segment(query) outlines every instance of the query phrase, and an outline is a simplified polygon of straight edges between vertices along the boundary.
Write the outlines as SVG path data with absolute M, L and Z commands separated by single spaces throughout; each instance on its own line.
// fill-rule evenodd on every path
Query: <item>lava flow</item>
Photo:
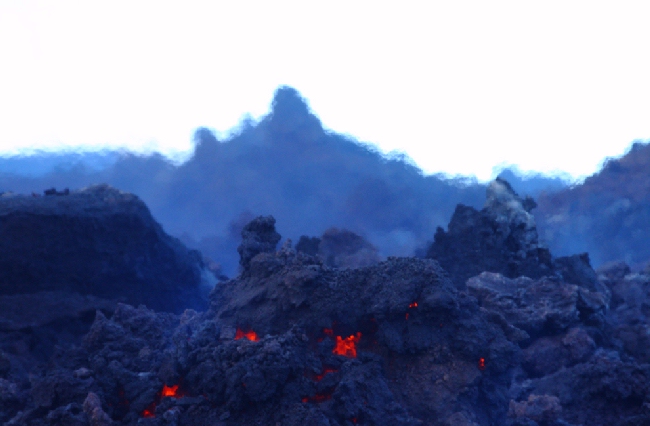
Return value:
M 362 332 L 357 332 L 356 335 L 351 335 L 348 337 L 343 339 L 341 336 L 336 336 L 336 343 L 332 353 L 352 358 L 356 358 L 357 354 L 356 345 L 359 341 L 362 335 Z
M 172 386 L 168 386 L 164 383 L 162 390 L 158 392 L 156 396 L 155 401 L 145 408 L 142 413 L 142 417 L 147 418 L 155 418 L 155 410 L 158 403 L 165 397 L 178 398 L 185 396 L 185 393 L 181 392 L 178 384 Z
M 252 330 L 244 332 L 239 328 L 237 328 L 235 338 L 235 340 L 240 340 L 238 339 L 246 338 L 251 341 L 258 341 L 259 337 L 257 336 L 256 332 L 252 331 Z

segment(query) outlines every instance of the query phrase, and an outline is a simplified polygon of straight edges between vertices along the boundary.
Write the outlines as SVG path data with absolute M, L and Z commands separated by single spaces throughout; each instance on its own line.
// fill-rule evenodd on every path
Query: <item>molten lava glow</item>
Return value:
M 409 313 L 406 313 L 405 315 L 405 319 L 408 320 L 409 316 Z
M 258 341 L 259 339 L 257 335 L 253 330 L 245 332 L 238 328 L 237 327 L 235 338 L 235 340 L 240 340 L 238 339 L 246 338 L 251 341 Z
M 177 395 L 178 391 L 179 385 L 174 385 L 170 387 L 166 385 L 164 385 L 162 391 L 162 397 L 178 397 L 181 395 Z
M 356 349 L 356 345 L 359 341 L 362 335 L 361 332 L 357 332 L 356 335 L 352 335 L 344 339 L 340 336 L 336 336 L 336 343 L 335 347 L 332 352 L 335 354 L 344 356 L 352 358 L 356 358 L 357 354 Z
M 315 376 L 314 379 L 315 381 L 319 381 L 323 379 L 326 374 L 333 373 L 338 371 L 337 369 L 331 368 L 327 367 L 329 368 L 325 368 L 321 374 Z
M 146 407 L 142 413 L 142 417 L 147 418 L 154 418 L 155 416 L 155 411 L 156 405 L 155 403 L 151 403 L 147 408 Z
M 483 371 L 484 370 L 486 366 L 485 365 L 485 358 L 483 358 L 481 357 L 478 362 L 478 366 L 479 370 Z
M 419 305 L 418 304 L 417 302 L 412 302 L 414 303 L 409 304 L 409 308 L 415 308 Z
M 155 400 L 146 408 L 142 412 L 141 416 L 145 418 L 155 418 L 155 410 L 158 403 L 160 403 L 161 399 L 166 397 L 177 398 L 181 398 L 187 394 L 179 390 L 179 385 L 168 386 L 164 384 L 162 389 L 156 396 Z

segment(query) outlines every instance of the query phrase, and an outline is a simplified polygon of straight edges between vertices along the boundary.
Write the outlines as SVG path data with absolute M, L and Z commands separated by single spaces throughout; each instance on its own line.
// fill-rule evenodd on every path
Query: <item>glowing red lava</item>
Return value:
M 154 418 L 155 416 L 155 411 L 156 405 L 157 404 L 153 403 L 148 406 L 148 407 L 144 409 L 142 413 L 142 417 L 147 418 Z
M 179 390 L 179 385 L 168 386 L 164 384 L 162 389 L 156 396 L 155 400 L 148 406 L 144 409 L 141 415 L 145 418 L 155 418 L 155 410 L 157 405 L 163 398 L 167 397 L 176 398 L 180 398 L 186 395 L 185 393 Z
M 485 358 L 481 357 L 480 359 L 479 357 L 478 366 L 479 370 L 484 371 L 486 367 L 485 362 Z
M 414 308 L 418 307 L 418 303 L 416 302 L 412 302 L 414 303 L 409 304 L 409 308 Z
M 178 395 L 177 396 L 178 392 L 179 385 L 174 385 L 170 387 L 166 385 L 164 385 L 162 391 L 162 397 L 180 397 L 180 395 Z
M 252 330 L 244 332 L 239 328 L 237 328 L 235 338 L 235 340 L 240 340 L 238 339 L 246 338 L 251 341 L 258 341 L 259 339 L 256 333 L 257 332 L 252 331 Z
M 357 332 L 356 335 L 351 335 L 344 339 L 340 336 L 336 336 L 336 343 L 332 353 L 352 358 L 356 358 L 357 354 L 356 345 L 359 341 L 362 335 L 362 332 Z

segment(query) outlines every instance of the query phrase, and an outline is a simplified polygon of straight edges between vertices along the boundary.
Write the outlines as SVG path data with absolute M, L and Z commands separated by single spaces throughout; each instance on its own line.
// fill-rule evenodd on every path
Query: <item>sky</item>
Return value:
M 326 128 L 378 145 L 384 152 L 403 151 L 426 172 L 473 175 L 484 181 L 494 175 L 495 167 L 512 164 L 525 171 L 564 172 L 578 178 L 595 172 L 605 157 L 622 155 L 634 140 L 650 140 L 650 91 L 647 19 L 648 9 L 646 2 L 519 1 L 389 2 L 347 1 L 309 2 L 305 1 L 163 2 L 114 0 L 110 2 L 2 0 L 0 9 L 0 156 L 38 149 L 121 147 L 136 150 L 157 150 L 171 156 L 190 152 L 193 132 L 199 125 L 214 129 L 223 139 L 247 114 L 256 119 L 268 112 L 275 88 L 287 84 L 299 90 Z

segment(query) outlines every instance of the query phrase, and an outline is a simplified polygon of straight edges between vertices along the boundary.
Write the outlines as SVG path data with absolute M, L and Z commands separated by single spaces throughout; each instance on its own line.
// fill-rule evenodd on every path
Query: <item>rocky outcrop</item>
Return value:
M 434 240 L 425 257 L 436 259 L 450 274 L 454 282 L 462 289 L 468 278 L 486 271 L 500 273 L 510 278 L 524 276 L 535 278 L 551 274 L 553 269 L 550 252 L 539 244 L 536 226 L 531 211 L 536 205 L 532 199 L 519 197 L 505 180 L 498 178 L 489 184 L 487 191 L 487 198 L 483 209 L 479 211 L 471 207 L 459 204 L 456 209 L 448 226 L 448 232 L 438 227 Z
M 240 255 L 240 266 L 245 269 L 248 267 L 251 259 L 260 253 L 264 253 L 273 252 L 281 238 L 280 234 L 275 231 L 275 219 L 271 216 L 260 216 L 243 227 L 242 233 L 242 242 L 237 250 Z
M 426 257 L 436 259 L 451 276 L 458 288 L 463 289 L 468 279 L 485 271 L 501 274 L 508 278 L 517 278 L 523 276 L 535 279 L 545 276 L 554 277 L 561 281 L 578 285 L 592 291 L 598 291 L 608 296 L 608 289 L 599 283 L 590 263 L 589 255 L 585 253 L 553 259 L 549 250 L 539 243 L 535 219 L 530 212 L 537 205 L 530 197 L 520 198 L 505 180 L 498 178 L 489 184 L 484 208 L 480 211 L 462 204 L 458 205 L 446 232 L 438 227 L 433 244 L 429 247 Z
M 145 304 L 155 310 L 179 312 L 186 308 L 204 309 L 207 305 L 207 293 L 214 280 L 204 267 L 199 253 L 185 248 L 178 240 L 167 235 L 151 215 L 145 204 L 135 196 L 104 185 L 98 185 L 69 193 L 65 196 L 52 196 L 36 197 L 17 195 L 0 198 L 0 295 L 30 294 L 45 291 L 63 291 L 137 304 Z

